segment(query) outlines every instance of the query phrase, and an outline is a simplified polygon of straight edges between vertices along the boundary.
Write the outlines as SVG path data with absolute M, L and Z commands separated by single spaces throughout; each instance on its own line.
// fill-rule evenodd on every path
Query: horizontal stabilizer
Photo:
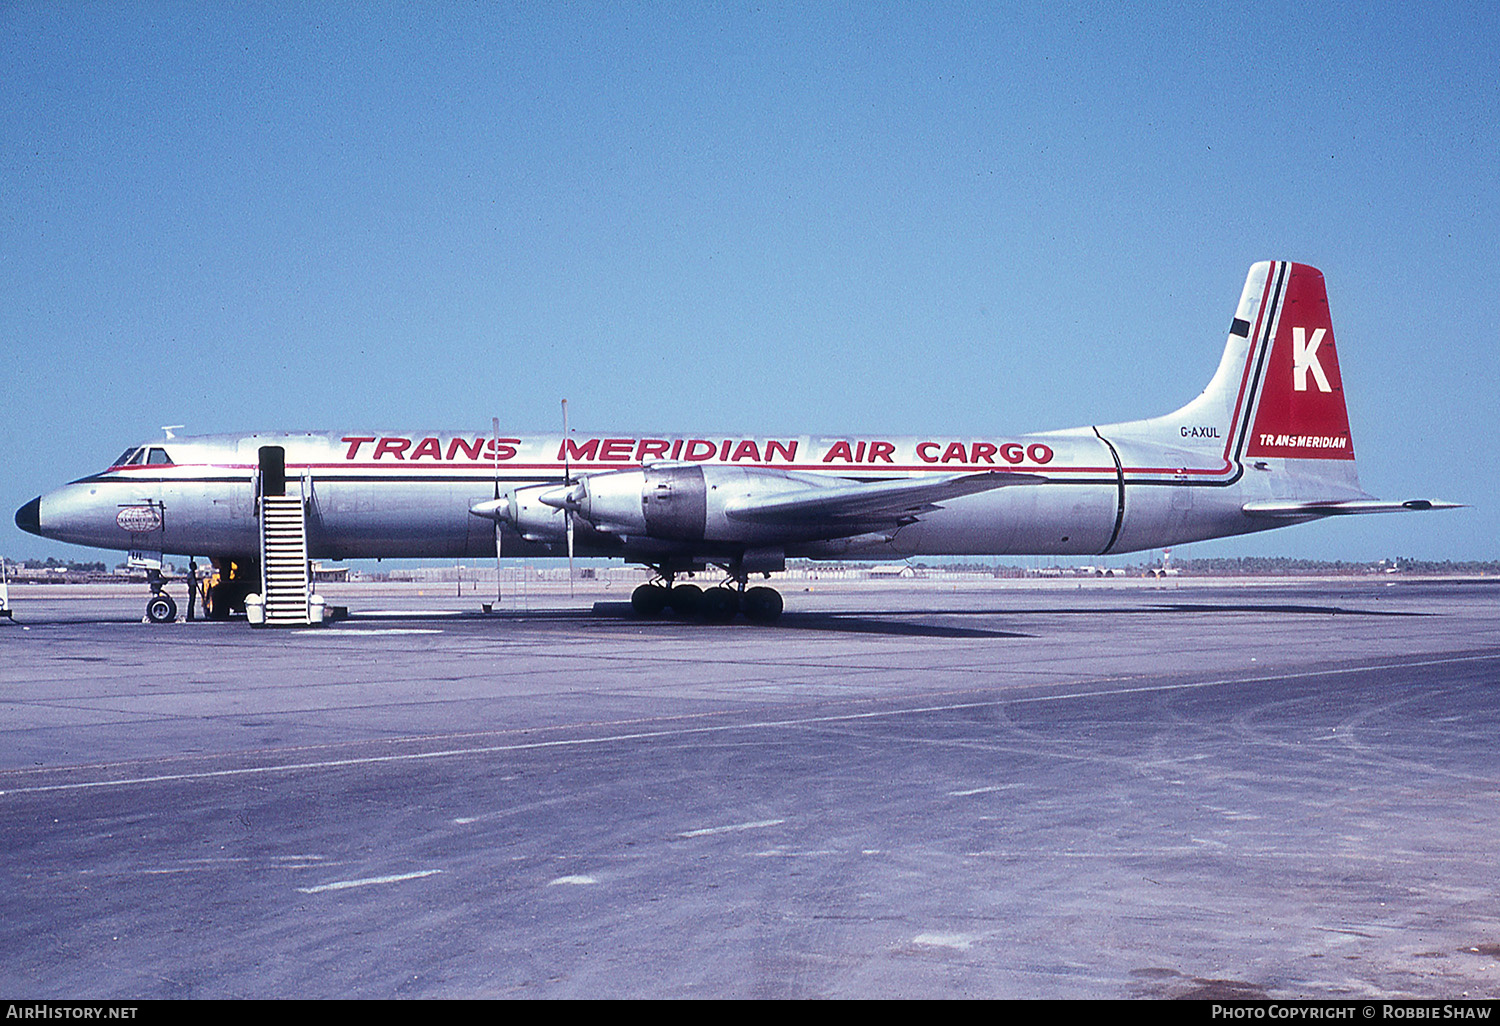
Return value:
M 1439 500 L 1413 499 L 1402 502 L 1389 502 L 1377 500 L 1305 501 L 1257 501 L 1244 504 L 1241 510 L 1249 516 L 1272 518 L 1300 518 L 1394 512 L 1405 512 L 1463 508 L 1463 505 Z
M 726 506 L 725 513 L 731 519 L 764 523 L 855 520 L 895 520 L 930 510 L 933 503 L 1006 486 L 1040 484 L 1047 480 L 1044 476 L 1017 472 L 995 471 L 979 474 L 944 477 L 938 480 L 902 479 L 809 488 L 763 496 L 749 496 L 733 501 Z

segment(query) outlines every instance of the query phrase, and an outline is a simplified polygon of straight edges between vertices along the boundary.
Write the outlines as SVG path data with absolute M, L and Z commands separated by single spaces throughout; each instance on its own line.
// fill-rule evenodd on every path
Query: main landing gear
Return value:
M 723 584 L 705 590 L 693 584 L 674 584 L 674 575 L 663 567 L 653 566 L 658 575 L 658 580 L 638 586 L 632 594 L 631 605 L 636 614 L 644 618 L 658 618 L 668 610 L 682 618 L 695 617 L 709 623 L 728 623 L 739 613 L 743 613 L 748 621 L 758 623 L 773 623 L 779 618 L 783 610 L 783 599 L 775 589 L 763 586 L 747 587 L 747 576 L 732 576 Z

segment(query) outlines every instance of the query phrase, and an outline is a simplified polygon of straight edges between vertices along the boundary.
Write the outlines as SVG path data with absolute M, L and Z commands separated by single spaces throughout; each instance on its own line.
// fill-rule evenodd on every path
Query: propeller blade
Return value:
M 569 589 L 570 599 L 574 597 L 574 527 L 572 506 L 564 504 L 564 511 L 566 536 L 569 564 Z M 570 469 L 568 407 L 568 399 L 562 398 L 561 403 L 563 422 L 563 451 L 565 474 L 565 484 L 569 486 L 573 485 Z M 571 494 L 571 487 L 567 490 Z
M 505 534 L 505 529 L 498 520 L 495 520 L 495 606 L 499 607 L 499 598 L 501 598 L 501 588 L 499 588 L 499 541 Z
M 564 397 L 561 401 L 563 423 L 563 453 L 565 473 L 565 483 L 572 484 L 570 469 L 570 457 L 568 449 L 569 431 L 567 406 L 568 402 Z
M 498 609 L 502 596 L 501 580 L 502 576 L 502 541 L 503 529 L 501 518 L 497 515 L 494 520 L 496 553 L 496 601 Z M 498 417 L 493 417 L 492 421 L 495 463 L 494 492 L 494 499 L 498 505 L 500 497 L 500 452 L 498 428 L 499 424 Z
M 573 511 L 570 507 L 564 511 L 566 523 L 566 535 L 569 564 L 569 589 L 570 599 L 574 597 L 574 530 Z

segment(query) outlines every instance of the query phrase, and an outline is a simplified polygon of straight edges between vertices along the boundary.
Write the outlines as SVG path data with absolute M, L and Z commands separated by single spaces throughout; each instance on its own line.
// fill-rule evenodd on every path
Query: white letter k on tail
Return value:
M 1326 332 L 1325 327 L 1314 330 L 1310 344 L 1306 336 L 1306 329 L 1301 327 L 1292 328 L 1294 391 L 1307 391 L 1307 374 L 1311 370 L 1320 392 L 1332 392 L 1331 387 L 1317 358 L 1317 350 L 1321 343 Z

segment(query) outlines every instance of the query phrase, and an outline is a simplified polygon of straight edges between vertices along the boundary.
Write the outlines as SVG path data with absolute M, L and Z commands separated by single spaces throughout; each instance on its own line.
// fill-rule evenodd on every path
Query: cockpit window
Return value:
M 115 467 L 148 465 L 157 466 L 170 466 L 175 464 L 165 449 L 157 447 L 133 447 L 124 451 L 111 466 Z

